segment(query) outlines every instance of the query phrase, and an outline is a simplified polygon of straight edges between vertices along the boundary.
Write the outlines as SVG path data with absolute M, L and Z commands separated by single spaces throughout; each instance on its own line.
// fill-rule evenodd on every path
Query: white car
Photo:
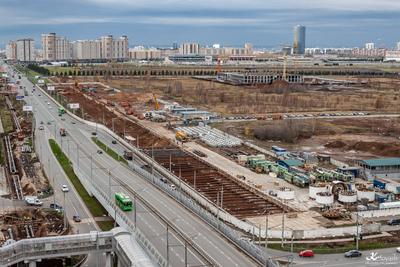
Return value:
M 397 247 L 396 250 L 397 253 L 400 253 L 400 247 Z
M 170 186 L 172 190 L 176 190 L 176 186 L 172 184 Z
M 41 125 L 41 127 L 40 125 L 38 129 L 40 130 L 44 130 L 44 126 Z
M 67 185 L 62 185 L 62 191 L 65 192 L 69 192 L 69 189 Z

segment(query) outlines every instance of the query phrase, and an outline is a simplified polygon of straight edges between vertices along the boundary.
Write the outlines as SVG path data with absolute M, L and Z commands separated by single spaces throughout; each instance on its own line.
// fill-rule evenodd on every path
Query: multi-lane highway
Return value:
M 213 261 L 222 266 L 257 266 L 255 262 L 229 242 L 221 235 L 199 218 L 184 208 L 174 200 L 151 185 L 141 177 L 114 160 L 105 153 L 99 155 L 97 145 L 91 140 L 92 134 L 96 129 L 73 119 L 73 118 L 66 114 L 62 117 L 58 116 L 56 105 L 39 90 L 27 97 L 27 102 L 33 105 L 37 126 L 43 121 L 46 131 L 36 130 L 36 135 L 41 145 L 45 146 L 49 137 L 55 138 L 69 156 L 74 166 L 78 168 L 87 177 L 98 186 L 112 198 L 115 192 L 124 192 L 130 195 L 132 189 L 149 203 L 194 243 L 201 247 Z M 163 222 L 138 202 L 136 209 L 137 218 L 134 218 L 134 213 L 127 213 L 132 220 L 137 222 L 137 226 L 164 257 L 169 259 L 171 266 L 181 266 L 185 264 L 186 258 L 189 265 L 203 265 L 207 263 L 198 254 L 189 248 L 185 254 L 185 243 L 177 237 L 177 234 L 170 231 L 167 236 L 167 229 Z M 112 137 L 99 130 L 98 133 L 107 145 L 112 146 Z M 24 78 L 22 84 L 30 92 L 34 85 Z M 66 128 L 68 137 L 61 137 L 58 133 L 60 128 Z M 42 150 L 42 157 L 47 158 L 51 157 L 48 150 Z M 122 187 L 119 180 L 125 185 Z M 169 248 L 167 253 L 167 243 Z

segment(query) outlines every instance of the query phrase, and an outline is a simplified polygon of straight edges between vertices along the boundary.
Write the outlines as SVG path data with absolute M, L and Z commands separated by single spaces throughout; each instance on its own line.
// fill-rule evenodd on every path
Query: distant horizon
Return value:
M 86 39 L 95 39 L 102 35 L 111 34 L 115 36 L 127 35 L 132 44 L 151 46 L 171 46 L 175 42 L 193 41 L 202 44 L 222 43 L 226 46 L 237 46 L 249 42 L 259 48 L 274 48 L 293 44 L 293 27 L 298 24 L 307 26 L 306 47 L 338 48 L 347 47 L 361 47 L 368 42 L 376 43 L 377 47 L 384 46 L 391 50 L 400 39 L 398 28 L 400 24 L 400 0 L 337 0 L 334 4 L 330 1 L 308 0 L 248 0 L 245 5 L 240 0 L 222 0 L 218 1 L 204 0 L 200 2 L 181 0 L 117 0 L 37 0 L 33 1 L 15 0 L 2 0 L 0 4 L 0 13 L 2 20 L 0 27 L 0 47 L 5 47 L 9 40 L 32 37 L 40 45 L 40 33 L 54 32 L 71 40 Z

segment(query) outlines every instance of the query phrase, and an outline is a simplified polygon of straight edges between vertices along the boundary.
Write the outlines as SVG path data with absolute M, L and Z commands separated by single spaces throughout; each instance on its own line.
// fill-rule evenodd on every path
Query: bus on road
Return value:
M 115 200 L 117 205 L 121 210 L 126 211 L 132 211 L 132 202 L 129 196 L 128 196 L 123 193 L 116 193 L 115 196 Z

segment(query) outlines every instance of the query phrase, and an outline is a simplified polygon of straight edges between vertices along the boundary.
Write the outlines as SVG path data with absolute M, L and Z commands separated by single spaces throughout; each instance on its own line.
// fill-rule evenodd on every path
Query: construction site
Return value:
M 105 125 L 145 153 L 205 197 L 239 219 L 264 227 L 266 215 L 272 225 L 281 225 L 282 214 L 286 214 L 285 226 L 293 230 L 303 230 L 306 222 L 310 229 L 318 230 L 354 224 L 354 211 L 360 208 L 366 211 L 384 209 L 381 203 L 395 203 L 400 193 L 397 189 L 398 180 L 386 178 L 383 182 L 389 187 L 379 188 L 375 187 L 375 178 L 365 178 L 360 160 L 375 157 L 398 157 L 399 136 L 398 111 L 400 96 L 397 88 L 400 82 L 396 77 L 354 76 L 305 76 L 301 84 L 278 81 L 266 84 L 236 86 L 211 80 L 176 76 L 150 75 L 140 77 L 109 75 L 106 76 L 52 77 L 50 87 L 56 90 L 47 91 L 67 107 L 71 104 L 78 104 L 79 108 L 71 111 L 84 118 Z M 386 217 L 366 216 L 364 220 L 385 223 Z M 315 234 L 310 232 L 310 239 Z

